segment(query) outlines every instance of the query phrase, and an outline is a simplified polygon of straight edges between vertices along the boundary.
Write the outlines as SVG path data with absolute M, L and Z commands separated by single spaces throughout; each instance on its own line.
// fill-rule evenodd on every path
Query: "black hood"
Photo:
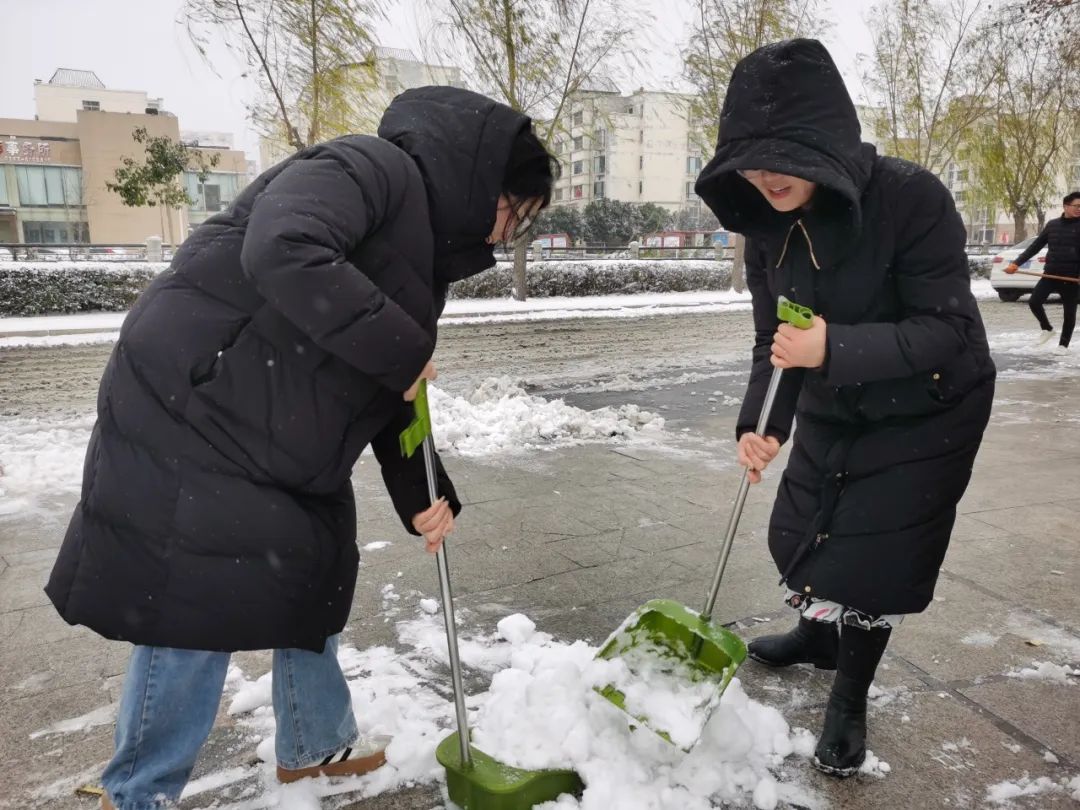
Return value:
M 860 199 L 871 173 L 876 153 L 871 145 L 863 144 L 857 113 L 839 72 L 825 47 L 815 39 L 794 39 L 764 46 L 741 60 L 734 69 L 721 114 L 717 152 L 698 179 L 695 189 L 726 229 L 758 238 L 786 229 L 793 217 L 776 212 L 759 192 L 735 172 L 740 169 L 763 169 L 813 181 L 820 187 L 815 197 L 813 219 L 826 215 L 835 224 L 837 213 L 843 212 L 848 237 L 861 228 Z
M 411 156 L 418 166 L 426 185 L 435 244 L 434 267 L 437 276 L 444 284 L 459 280 L 495 266 L 493 247 L 485 243 L 494 226 L 497 205 L 512 144 L 517 135 L 532 124 L 528 117 L 479 94 L 453 87 L 425 87 L 407 91 L 396 97 L 385 112 L 378 130 L 378 136 L 391 142 Z

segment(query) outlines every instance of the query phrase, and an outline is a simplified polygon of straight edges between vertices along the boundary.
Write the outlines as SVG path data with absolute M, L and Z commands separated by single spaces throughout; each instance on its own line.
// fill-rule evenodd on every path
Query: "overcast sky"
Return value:
M 57 67 L 93 70 L 108 88 L 148 91 L 151 97 L 163 97 L 166 109 L 178 115 L 182 129 L 234 132 L 237 144 L 256 159 L 258 139 L 245 119 L 245 103 L 253 92 L 238 63 L 223 50 L 215 55 L 216 76 L 193 49 L 182 26 L 175 23 L 181 0 L 1 0 L 4 37 L 0 52 L 0 117 L 33 118 L 33 79 L 48 80 Z M 624 0 L 644 3 L 656 21 L 650 28 L 644 64 L 622 83 L 624 92 L 642 86 L 653 89 L 672 89 L 680 72 L 679 43 L 684 39 L 689 11 L 688 0 Z M 856 71 L 856 55 L 869 51 L 870 41 L 864 19 L 872 0 L 828 0 L 833 28 L 825 38 L 857 101 L 864 95 Z M 424 0 L 403 0 L 388 12 L 389 20 L 379 24 L 378 37 L 382 45 L 420 50 L 414 2 Z

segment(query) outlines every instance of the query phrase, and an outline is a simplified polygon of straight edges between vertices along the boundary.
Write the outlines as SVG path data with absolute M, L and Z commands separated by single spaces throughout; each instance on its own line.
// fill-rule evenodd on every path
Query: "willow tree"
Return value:
M 883 152 L 915 162 L 937 174 L 945 172 L 957 157 L 968 132 L 983 115 L 982 99 L 997 79 L 998 63 L 980 29 L 989 5 L 982 0 L 886 0 L 873 7 L 868 19 L 873 42 L 872 52 L 863 63 L 863 81 L 881 104 L 872 123 Z
M 996 79 L 984 96 L 982 116 L 968 137 L 968 157 L 980 202 L 1001 205 L 1013 216 L 1015 241 L 1026 239 L 1028 215 L 1035 213 L 1042 225 L 1047 201 L 1060 195 L 1062 176 L 1080 138 L 1080 75 L 1070 69 L 1071 53 L 1055 34 L 1032 22 L 1019 29 L 1001 17 L 984 30 L 994 62 L 989 67 Z
M 296 150 L 339 135 L 369 129 L 375 112 L 368 101 L 376 86 L 377 75 L 370 55 L 374 44 L 370 31 L 374 20 L 381 12 L 377 0 L 185 0 L 179 16 L 198 52 L 210 63 L 211 44 L 219 37 L 247 68 L 259 87 L 257 99 L 249 108 L 249 118 L 262 136 Z

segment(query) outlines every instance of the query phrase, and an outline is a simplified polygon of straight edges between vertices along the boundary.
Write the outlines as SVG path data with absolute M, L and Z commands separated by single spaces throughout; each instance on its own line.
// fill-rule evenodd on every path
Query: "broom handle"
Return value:
M 729 522 L 712 585 L 700 618 L 710 622 L 723 577 L 733 545 L 734 540 L 748 494 L 751 482 L 749 477 L 750 469 L 745 468 Z M 756 429 L 757 435 L 764 435 L 777 394 L 783 370 L 774 366 Z
M 1016 273 L 1030 276 L 1074 283 L 1080 283 L 1080 278 L 1076 278 L 1029 271 L 1018 269 Z
M 459 654 L 452 594 L 446 550 L 445 538 L 436 556 L 446 633 L 447 637 L 456 712 L 461 761 L 463 767 L 468 768 L 473 767 L 469 743 L 470 737 Z M 423 452 L 429 497 L 433 506 L 438 500 L 436 465 L 432 435 L 427 435 L 423 441 Z

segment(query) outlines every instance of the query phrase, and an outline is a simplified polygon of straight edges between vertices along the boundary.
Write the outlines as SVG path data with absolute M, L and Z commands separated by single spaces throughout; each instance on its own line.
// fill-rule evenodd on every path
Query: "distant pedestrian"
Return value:
M 550 198 L 554 164 L 525 116 L 478 94 L 454 88 L 424 88 L 405 92 L 391 103 L 376 136 L 348 136 L 303 150 L 254 181 L 227 211 L 207 220 L 178 250 L 170 269 L 151 284 L 126 318 L 99 388 L 98 416 L 86 457 L 82 493 L 46 590 L 63 619 L 135 646 L 121 693 L 113 758 L 105 770 L 103 808 L 154 810 L 177 802 L 217 715 L 231 651 L 272 649 L 277 775 L 283 783 L 318 775 L 360 775 L 384 763 L 385 735 L 359 733 L 348 685 L 337 661 L 337 640 L 349 617 L 358 571 L 357 517 L 350 472 L 370 444 L 404 526 L 436 551 L 452 528 L 461 504 L 438 461 L 440 502 L 430 504 L 422 455 L 402 459 L 397 435 L 410 422 L 419 379 L 433 379 L 436 326 L 450 284 L 494 266 L 493 245 L 521 237 Z
M 779 486 L 769 529 L 769 547 L 800 621 L 790 632 L 756 639 L 748 645 L 751 658 L 777 668 L 803 662 L 836 672 L 813 763 L 825 773 L 844 777 L 856 772 L 865 759 L 867 694 L 893 628 L 904 614 L 919 613 L 928 607 L 991 409 L 995 375 L 979 310 L 972 294 L 965 251 L 965 230 L 949 193 L 933 174 L 911 163 L 879 155 L 862 141 L 858 116 L 834 62 L 819 41 L 800 39 L 765 46 L 743 59 L 734 70 L 720 118 L 718 151 L 697 182 L 697 191 L 726 229 L 747 235 L 747 284 L 752 294 L 756 335 L 748 389 L 738 421 L 738 457 L 756 483 L 795 427 L 790 458 Z M 818 314 L 806 331 L 778 321 L 777 301 L 781 294 Z M 773 368 L 786 369 L 764 436 L 754 433 Z
M 1057 334 L 1047 316 L 1044 305 L 1050 295 L 1056 293 L 1060 296 L 1063 307 L 1063 324 L 1056 353 L 1067 353 L 1075 326 L 1078 303 L 1080 299 L 1080 190 L 1064 196 L 1062 217 L 1047 222 L 1040 234 L 1025 251 L 1006 267 L 1005 273 L 1016 274 L 1022 265 L 1038 254 L 1044 248 L 1048 248 L 1043 270 L 1047 274 L 1075 278 L 1076 282 L 1045 278 L 1039 280 L 1030 296 L 1029 305 L 1041 328 L 1037 346 L 1049 341 Z

